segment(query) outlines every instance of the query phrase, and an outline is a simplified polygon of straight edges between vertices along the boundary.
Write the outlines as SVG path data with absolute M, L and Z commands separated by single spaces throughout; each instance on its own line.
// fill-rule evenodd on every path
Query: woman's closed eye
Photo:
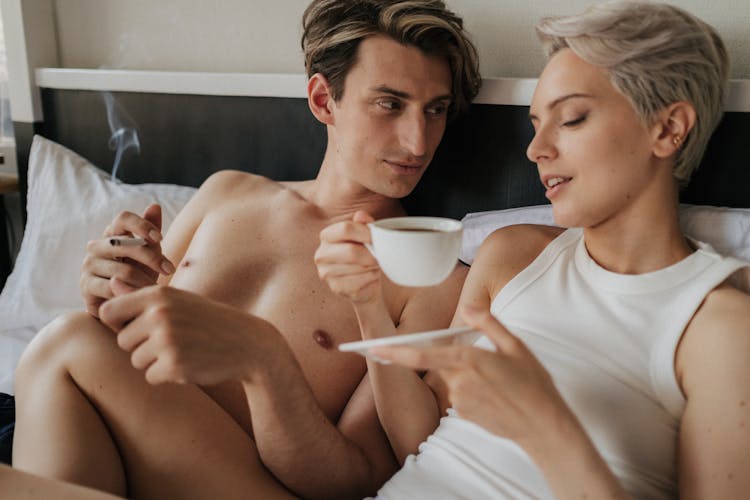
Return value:
M 564 121 L 562 125 L 565 127 L 574 127 L 581 124 L 586 120 L 587 116 L 588 115 L 584 114 L 578 117 L 571 120 Z

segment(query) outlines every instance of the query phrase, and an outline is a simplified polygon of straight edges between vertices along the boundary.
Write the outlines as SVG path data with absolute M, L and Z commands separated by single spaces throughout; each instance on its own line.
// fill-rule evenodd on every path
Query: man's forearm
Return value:
M 374 394 L 378 415 L 399 463 L 403 464 L 406 457 L 417 452 L 418 447 L 437 427 L 440 417 L 439 410 L 435 395 L 429 387 L 414 370 L 396 365 L 384 365 L 368 358 L 368 371 Z M 397 329 L 388 315 L 384 302 L 355 307 L 355 309 L 363 337 L 367 339 L 398 334 Z
M 250 382 L 243 383 L 251 410 L 253 428 L 257 447 L 262 460 L 272 473 L 287 487 L 296 493 L 307 498 L 355 497 L 360 498 L 373 492 L 377 485 L 373 483 L 373 467 L 362 449 L 345 436 L 328 419 L 319 406 L 295 358 L 280 336 L 280 345 L 269 358 L 266 367 Z

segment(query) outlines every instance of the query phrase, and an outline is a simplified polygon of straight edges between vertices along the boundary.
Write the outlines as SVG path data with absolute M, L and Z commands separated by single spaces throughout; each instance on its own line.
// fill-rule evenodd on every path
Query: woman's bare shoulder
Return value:
M 750 366 L 746 363 L 750 350 L 750 295 L 725 282 L 713 290 L 708 294 L 688 325 L 678 346 L 676 361 L 676 372 L 685 392 L 689 392 L 692 382 L 707 379 L 707 372 L 725 371 L 726 367 L 734 364 Z
M 472 266 L 472 271 L 487 276 L 488 287 L 493 295 L 511 279 L 531 264 L 550 242 L 563 232 L 563 228 L 548 226 L 524 224 L 503 227 L 490 234 L 481 245 Z
M 553 240 L 566 229 L 550 226 L 527 224 L 519 224 L 504 227 L 496 230 L 487 237 L 480 247 L 477 258 L 485 254 L 490 254 L 496 258 L 510 259 L 512 261 L 526 261 L 530 262 Z

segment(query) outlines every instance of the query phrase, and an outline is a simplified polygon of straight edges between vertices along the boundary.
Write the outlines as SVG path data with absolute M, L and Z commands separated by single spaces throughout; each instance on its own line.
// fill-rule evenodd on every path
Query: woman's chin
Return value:
M 578 226 L 577 222 L 578 222 L 577 218 L 568 210 L 566 210 L 562 207 L 557 206 L 553 203 L 553 217 L 556 225 L 563 228 L 569 228 Z

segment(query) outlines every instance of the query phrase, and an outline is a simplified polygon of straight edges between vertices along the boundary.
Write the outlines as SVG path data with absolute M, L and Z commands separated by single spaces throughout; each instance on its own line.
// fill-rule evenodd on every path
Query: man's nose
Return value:
M 412 155 L 416 157 L 423 157 L 427 152 L 427 124 L 425 115 L 421 112 L 415 112 L 405 115 L 400 128 L 400 136 L 401 146 L 407 150 Z

